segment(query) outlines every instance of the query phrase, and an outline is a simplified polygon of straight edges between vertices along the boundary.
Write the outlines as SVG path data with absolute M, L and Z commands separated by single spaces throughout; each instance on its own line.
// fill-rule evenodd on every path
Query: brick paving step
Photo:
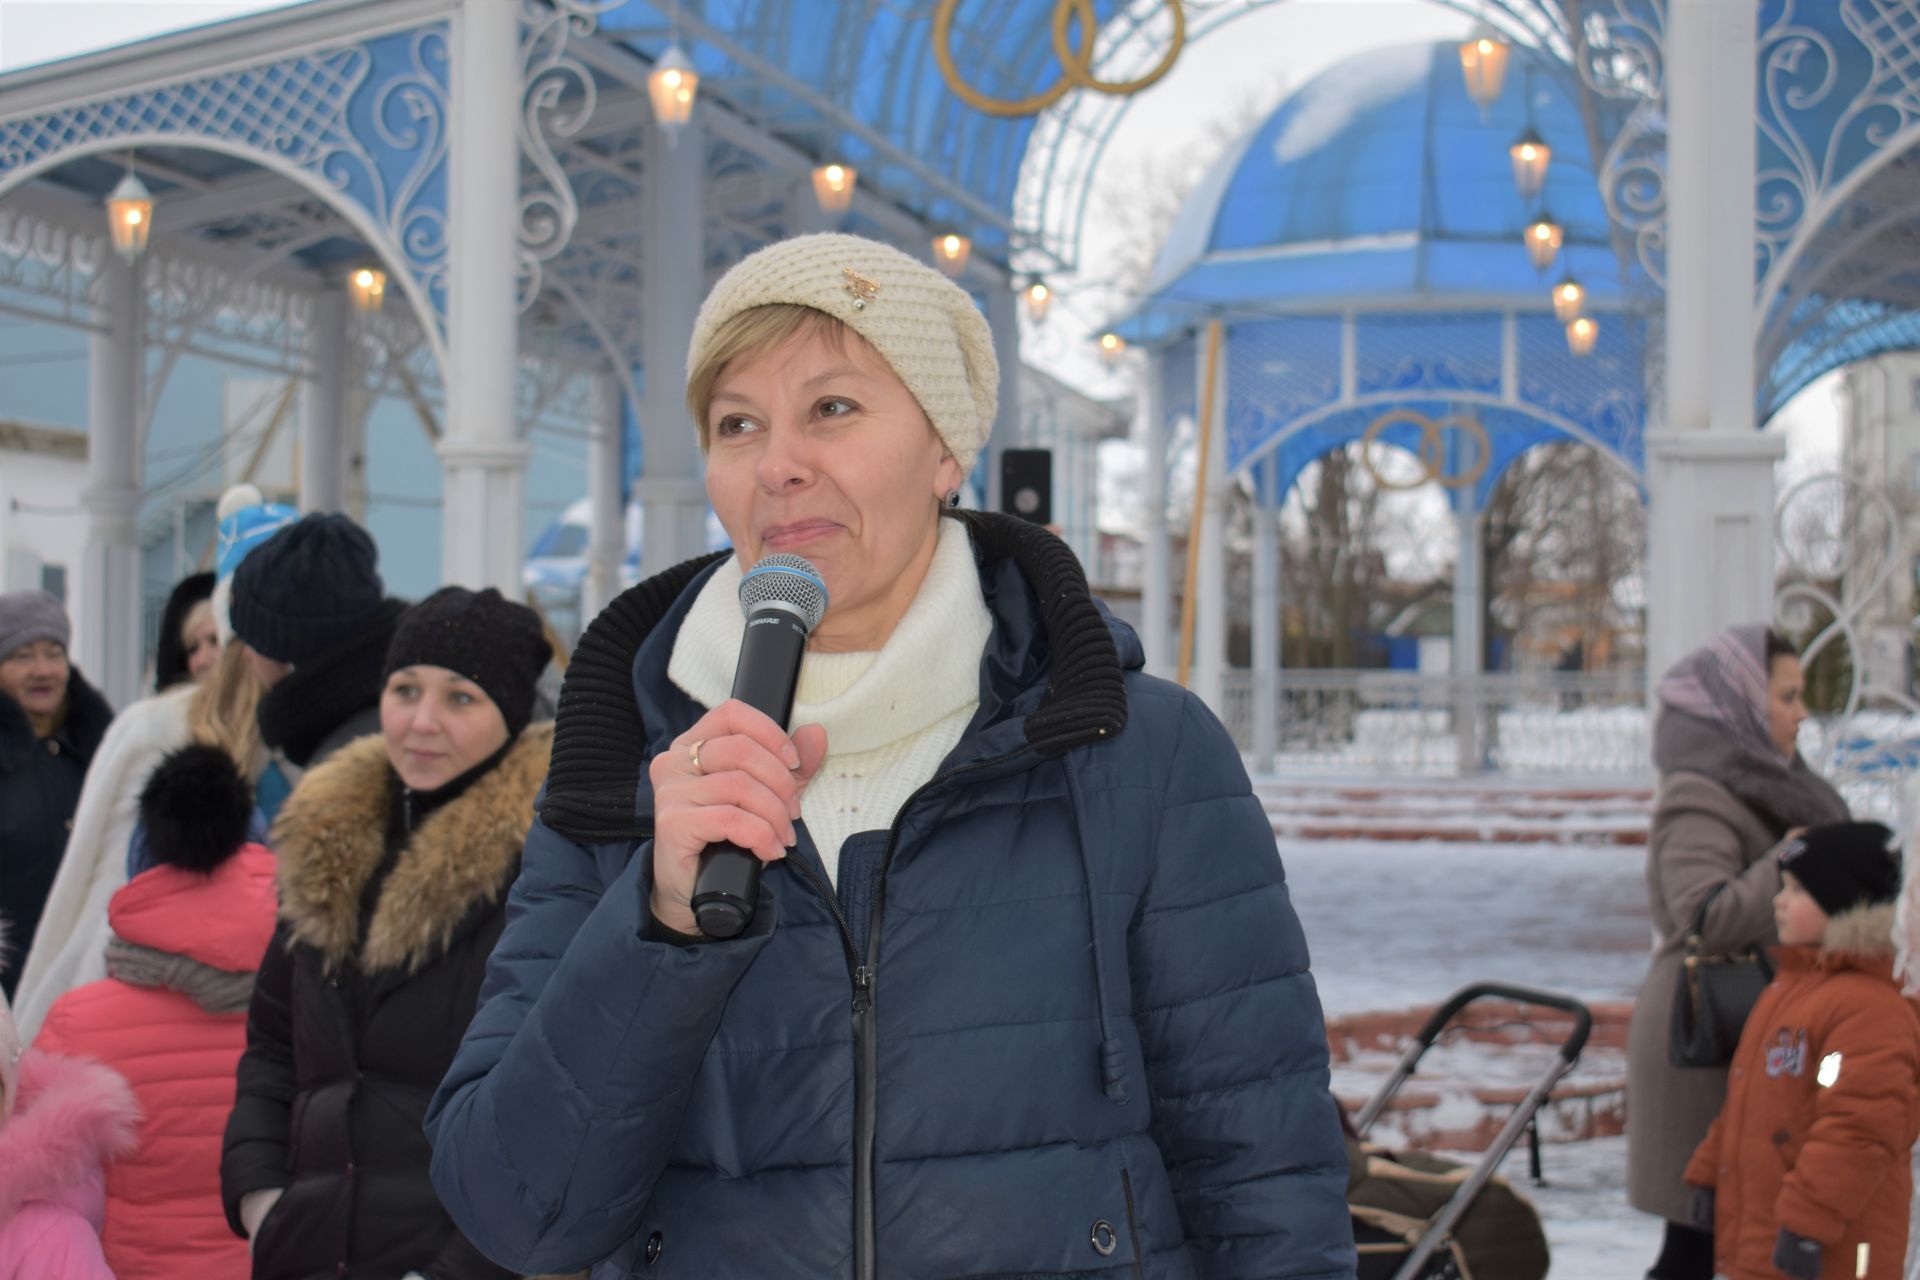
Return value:
M 1277 837 L 1313 841 L 1434 841 L 1452 843 L 1503 843 L 1645 845 L 1652 792 L 1641 785 L 1593 786 L 1478 779 L 1398 784 L 1333 783 L 1313 780 L 1265 779 L 1254 786 Z

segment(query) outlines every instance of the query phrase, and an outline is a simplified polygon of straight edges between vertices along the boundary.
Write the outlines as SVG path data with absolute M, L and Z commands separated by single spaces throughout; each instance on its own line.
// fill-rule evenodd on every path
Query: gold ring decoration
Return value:
M 998 99 L 979 92 L 961 76 L 952 54 L 952 33 L 959 0 L 939 0 L 934 13 L 933 49 L 936 62 L 951 91 L 965 103 L 986 115 L 1005 118 L 1036 115 L 1055 104 L 1071 89 L 1087 89 L 1114 96 L 1131 96 L 1159 81 L 1171 70 L 1183 49 L 1186 37 L 1186 22 L 1182 0 L 1163 0 L 1172 18 L 1172 35 L 1165 55 L 1146 75 L 1128 81 L 1103 81 L 1093 73 L 1093 58 L 1099 30 L 1092 0 L 1055 0 L 1050 27 L 1051 45 L 1062 69 L 1062 76 L 1045 90 L 1021 99 Z M 1076 48 L 1071 30 L 1076 24 L 1082 41 Z
M 1429 482 L 1451 489 L 1465 489 L 1475 485 L 1486 472 L 1491 462 L 1491 441 L 1485 429 L 1475 418 L 1450 415 L 1437 419 L 1411 409 L 1397 409 L 1381 415 L 1368 426 L 1361 442 L 1363 446 L 1362 459 L 1365 469 L 1383 489 L 1394 491 L 1411 490 Z M 1423 473 L 1411 481 L 1394 481 L 1376 469 L 1370 450 L 1385 430 L 1400 424 L 1417 425 L 1422 433 L 1417 453 Z M 1474 459 L 1471 468 L 1450 475 L 1446 468 L 1445 435 L 1450 429 L 1471 438 L 1474 445 Z
M 694 771 L 697 776 L 704 776 L 705 772 L 700 760 L 700 751 L 706 740 L 701 738 L 690 743 L 688 749 L 689 757 Z

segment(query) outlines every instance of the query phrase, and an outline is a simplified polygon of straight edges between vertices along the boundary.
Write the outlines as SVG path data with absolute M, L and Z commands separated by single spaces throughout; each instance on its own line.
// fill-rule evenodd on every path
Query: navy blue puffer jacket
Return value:
M 651 936 L 648 760 L 703 713 L 664 676 L 674 638 L 711 558 L 637 586 L 594 622 L 568 673 L 548 787 L 474 1022 L 428 1117 L 435 1188 L 463 1231 L 498 1262 L 522 1271 L 707 1280 L 1349 1277 L 1356 1266 L 1344 1196 L 1347 1161 L 1330 1092 L 1324 1022 L 1270 829 L 1226 733 L 1195 697 L 1142 673 L 1138 640 L 1094 604 L 1073 556 L 1053 537 L 1009 518 L 966 515 L 995 627 L 982 661 L 981 708 L 958 746 L 887 830 L 854 835 L 843 848 L 835 893 L 808 841 L 765 875 L 755 923 L 738 939 L 680 947 Z

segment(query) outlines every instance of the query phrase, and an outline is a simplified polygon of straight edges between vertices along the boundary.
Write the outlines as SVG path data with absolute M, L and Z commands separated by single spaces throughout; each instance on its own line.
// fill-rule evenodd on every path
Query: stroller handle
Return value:
M 1357 1132 L 1364 1136 L 1442 1033 L 1466 1006 L 1487 998 L 1503 999 L 1519 1004 L 1558 1010 L 1571 1016 L 1574 1024 L 1566 1040 L 1558 1047 L 1555 1079 L 1572 1069 L 1592 1032 L 1592 1013 L 1583 1003 L 1570 997 L 1504 983 L 1486 982 L 1462 987 L 1437 1008 L 1408 1045 L 1387 1081 L 1353 1120 Z
M 1571 1015 L 1574 1026 L 1547 1069 L 1511 1114 L 1476 1166 L 1428 1226 L 1395 1275 L 1395 1280 L 1414 1280 L 1468 1210 L 1542 1106 L 1549 1100 L 1553 1087 L 1572 1070 L 1592 1031 L 1592 1012 L 1578 1000 L 1525 987 L 1489 982 L 1463 987 L 1437 1008 L 1399 1060 L 1391 1075 L 1354 1121 L 1356 1132 L 1363 1137 L 1447 1026 L 1466 1006 L 1485 998 L 1503 999 L 1518 1004 L 1554 1009 Z
M 1572 998 L 1525 987 L 1490 982 L 1473 984 L 1459 990 L 1434 1011 L 1415 1039 L 1422 1050 L 1429 1048 L 1455 1017 L 1468 1005 L 1486 998 L 1504 999 L 1513 1003 L 1554 1009 L 1569 1014 L 1573 1019 L 1573 1028 L 1560 1048 L 1561 1056 L 1569 1060 L 1577 1059 L 1591 1034 L 1592 1014 L 1586 1005 Z

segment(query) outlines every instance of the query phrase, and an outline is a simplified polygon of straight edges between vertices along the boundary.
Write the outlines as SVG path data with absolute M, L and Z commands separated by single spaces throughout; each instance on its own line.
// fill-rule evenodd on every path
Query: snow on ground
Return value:
M 1645 850 L 1610 846 L 1280 841 L 1280 849 L 1294 901 L 1310 945 L 1316 981 L 1329 1016 L 1435 1004 L 1469 981 L 1501 981 L 1536 987 L 1589 1000 L 1630 1000 L 1646 968 L 1651 938 L 1644 880 Z
M 1548 1145 L 1543 1152 L 1544 1187 L 1535 1186 L 1528 1177 L 1524 1146 L 1516 1150 L 1503 1164 L 1503 1173 L 1542 1213 L 1551 1253 L 1549 1280 L 1626 1280 L 1643 1275 L 1657 1254 L 1662 1230 L 1656 1220 L 1631 1210 L 1625 1199 L 1626 1138 L 1612 1137 L 1578 1143 Z M 1452 1158 L 1470 1162 L 1474 1157 L 1463 1153 Z
M 1645 971 L 1650 943 L 1642 849 L 1572 845 L 1498 845 L 1281 841 L 1281 849 L 1295 904 L 1309 940 L 1317 982 L 1330 1016 L 1436 1003 L 1468 982 L 1497 979 L 1596 1001 L 1631 999 Z M 1502 1169 L 1542 1212 L 1553 1253 L 1550 1280 L 1618 1280 L 1643 1274 L 1657 1252 L 1659 1225 L 1625 1204 L 1625 1138 L 1547 1145 L 1543 1157 L 1547 1186 L 1535 1188 L 1528 1179 L 1524 1144 L 1507 1157 Z M 1447 1046 L 1434 1050 L 1430 1060 L 1444 1074 L 1471 1071 L 1477 1083 L 1502 1084 L 1534 1078 L 1544 1061 L 1537 1047 L 1511 1052 L 1479 1046 Z M 1341 1070 L 1341 1090 L 1367 1093 L 1382 1064 L 1362 1062 Z M 1617 1077 L 1623 1067 L 1616 1053 L 1595 1052 L 1585 1067 Z

